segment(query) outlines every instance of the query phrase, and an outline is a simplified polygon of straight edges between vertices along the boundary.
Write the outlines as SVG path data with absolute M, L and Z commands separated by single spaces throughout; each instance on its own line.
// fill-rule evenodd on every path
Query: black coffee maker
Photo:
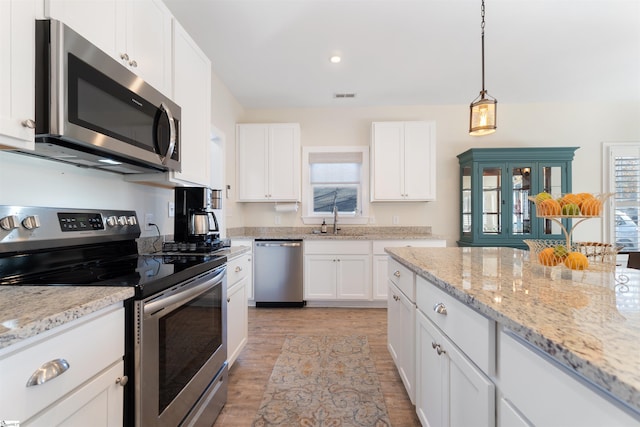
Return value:
M 220 248 L 222 244 L 219 238 L 219 229 L 216 217 L 213 209 L 221 209 L 221 190 L 215 190 L 205 187 L 176 187 L 175 195 L 174 241 L 179 245 L 181 250 L 194 251 L 210 251 Z

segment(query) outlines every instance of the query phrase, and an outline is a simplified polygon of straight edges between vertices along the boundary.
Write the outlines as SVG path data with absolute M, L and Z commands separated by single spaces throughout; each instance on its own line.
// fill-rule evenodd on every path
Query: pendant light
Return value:
M 485 17 L 485 2 L 482 0 L 481 11 L 481 15 L 482 19 L 481 24 L 482 63 L 482 89 L 478 97 L 470 104 L 470 117 L 469 134 L 475 136 L 480 136 L 490 134 L 495 132 L 496 128 L 497 100 L 487 93 L 485 89 L 484 62 L 484 39 Z

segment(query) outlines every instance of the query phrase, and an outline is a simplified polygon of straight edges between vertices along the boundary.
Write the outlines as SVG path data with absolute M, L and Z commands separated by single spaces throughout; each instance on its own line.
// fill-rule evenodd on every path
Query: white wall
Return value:
M 247 110 L 242 117 L 242 122 L 299 122 L 301 126 L 301 142 L 303 146 L 328 145 L 369 145 L 371 121 L 412 120 L 435 120 L 437 128 L 437 201 L 424 203 L 373 203 L 370 214 L 375 216 L 377 225 L 392 225 L 392 215 L 399 215 L 400 225 L 431 225 L 434 233 L 446 238 L 449 245 L 455 245 L 459 232 L 458 220 L 459 202 L 458 164 L 456 155 L 473 147 L 578 146 L 573 166 L 573 191 L 602 192 L 601 143 L 607 141 L 640 141 L 640 105 L 636 103 L 594 103 L 590 104 L 499 104 L 497 133 L 483 137 L 468 136 L 468 105 L 387 107 L 371 108 L 289 109 Z M 254 226 L 275 226 L 275 215 L 273 203 L 238 203 L 234 211 L 243 211 L 243 224 Z M 582 240 L 602 240 L 600 219 L 594 219 L 581 224 L 576 230 L 576 238 Z M 296 213 L 281 213 L 281 226 L 301 226 L 300 210 Z M 235 179 L 235 163 L 228 163 L 229 169 L 226 176 Z

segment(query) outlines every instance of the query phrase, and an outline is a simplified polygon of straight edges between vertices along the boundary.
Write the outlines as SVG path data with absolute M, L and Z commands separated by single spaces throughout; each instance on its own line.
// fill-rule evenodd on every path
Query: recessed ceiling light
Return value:
M 330 62 L 333 63 L 337 63 L 341 62 L 341 57 L 337 55 L 334 55 L 330 57 Z

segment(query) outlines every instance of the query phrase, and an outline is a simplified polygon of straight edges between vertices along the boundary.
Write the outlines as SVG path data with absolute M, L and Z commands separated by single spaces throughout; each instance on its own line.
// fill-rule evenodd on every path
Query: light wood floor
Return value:
M 409 399 L 387 348 L 386 309 L 309 308 L 295 309 L 253 308 L 249 307 L 249 336 L 248 343 L 230 370 L 228 400 L 213 427 L 235 427 L 250 426 L 261 402 L 263 394 L 274 365 L 279 355 L 286 334 L 313 335 L 342 335 L 359 334 L 367 336 L 392 425 L 398 427 L 420 426 L 414 408 Z

